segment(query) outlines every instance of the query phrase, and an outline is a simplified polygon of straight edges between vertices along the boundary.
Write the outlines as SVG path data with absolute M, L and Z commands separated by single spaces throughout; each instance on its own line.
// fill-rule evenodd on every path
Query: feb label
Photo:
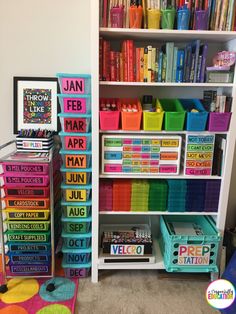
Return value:
M 190 266 L 195 265 L 193 266 L 200 265 L 209 265 L 210 261 L 210 245 L 181 245 L 179 246 L 178 255 L 178 265 L 186 265 Z

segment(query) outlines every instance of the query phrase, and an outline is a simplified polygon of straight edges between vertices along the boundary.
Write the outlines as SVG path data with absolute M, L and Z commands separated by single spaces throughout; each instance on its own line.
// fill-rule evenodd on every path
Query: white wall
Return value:
M 31 76 L 40 77 L 55 76 L 57 72 L 76 73 L 90 73 L 90 0 L 42 0 L 38 1 L 26 0 L 14 1 L 11 0 L 7 1 L 1 1 L 0 8 L 0 117 L 0 145 L 13 138 L 13 76 Z

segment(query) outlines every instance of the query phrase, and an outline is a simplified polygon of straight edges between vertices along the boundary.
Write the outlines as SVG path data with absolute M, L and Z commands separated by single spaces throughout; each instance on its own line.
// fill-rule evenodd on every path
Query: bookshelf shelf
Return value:
M 138 175 L 137 177 L 137 174 L 119 174 L 113 173 L 115 174 L 100 174 L 99 177 L 102 178 L 128 178 L 150 179 L 192 179 L 199 180 L 197 179 L 211 180 L 220 179 L 223 177 L 219 176 L 195 176 L 189 175 L 187 176 L 182 174 L 176 175 L 166 175 L 148 174 Z
M 163 130 L 159 131 L 150 131 L 140 130 L 136 131 L 118 130 L 100 130 L 99 132 L 102 134 L 144 134 L 148 135 L 155 134 L 187 134 L 190 132 L 188 131 L 167 131 Z M 199 131 L 191 131 L 191 133 L 195 133 L 204 135 L 219 134 L 226 135 L 229 133 L 227 132 L 217 132 Z
M 181 30 L 169 30 L 159 29 L 155 30 L 149 29 L 136 29 L 114 28 L 100 28 L 100 35 L 105 37 L 109 39 L 114 39 L 116 40 L 120 38 L 125 39 L 134 39 L 157 40 L 164 41 L 173 40 L 176 42 L 182 42 L 195 39 L 207 40 L 209 42 L 215 42 L 219 43 L 220 42 L 224 43 L 236 38 L 236 31 L 211 31 Z
M 152 211 L 142 212 L 137 212 L 131 211 L 127 212 L 121 211 L 100 211 L 99 214 L 102 215 L 141 215 L 151 216 L 166 215 L 181 215 L 179 216 L 186 215 L 203 215 L 201 216 L 212 215 L 216 216 L 218 215 L 217 211 L 216 213 L 212 212 L 170 212 L 160 211 L 156 211 L 150 212 Z
M 137 86 L 156 87 L 195 87 L 210 88 L 210 87 L 217 88 L 221 88 L 219 87 L 226 88 L 231 88 L 235 85 L 232 83 L 170 83 L 172 82 L 168 83 L 164 82 L 163 83 L 145 82 L 126 82 L 108 81 L 101 81 L 98 83 L 102 86 L 124 86 L 128 87 Z

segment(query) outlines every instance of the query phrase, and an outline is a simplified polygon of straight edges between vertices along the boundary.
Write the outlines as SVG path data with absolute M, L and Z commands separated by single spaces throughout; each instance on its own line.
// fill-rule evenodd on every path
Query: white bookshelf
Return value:
M 101 149 L 99 139 L 102 134 L 184 134 L 188 134 L 188 131 L 179 131 L 175 132 L 163 131 L 154 132 L 144 131 L 99 131 L 99 94 L 103 97 L 139 97 L 144 94 L 151 94 L 155 97 L 181 98 L 184 92 L 185 98 L 202 98 L 204 90 L 214 89 L 232 96 L 236 95 L 236 73 L 234 76 L 234 81 L 232 84 L 210 83 L 153 83 L 131 82 L 99 82 L 99 35 L 114 42 L 120 42 L 124 39 L 133 39 L 142 43 L 155 42 L 160 43 L 170 41 L 176 42 L 180 45 L 195 39 L 199 39 L 209 43 L 209 52 L 207 65 L 211 65 L 212 58 L 217 51 L 230 49 L 236 51 L 236 32 L 196 31 L 163 30 L 99 28 L 99 1 L 91 0 L 91 30 L 92 96 L 92 129 L 93 135 L 92 156 L 93 170 L 92 181 L 93 189 L 92 212 L 92 282 L 98 282 L 99 270 L 108 269 L 164 269 L 164 266 L 159 246 L 156 242 L 155 246 L 156 262 L 152 264 L 140 263 L 104 263 L 100 255 L 100 243 L 99 224 L 104 223 L 122 222 L 138 219 L 139 223 L 143 219 L 157 219 L 161 215 L 212 215 L 216 222 L 216 224 L 223 236 L 227 209 L 228 199 L 236 135 L 235 129 L 236 121 L 236 97 L 233 97 L 231 122 L 230 127 L 228 132 L 215 132 L 218 134 L 225 134 L 227 138 L 227 146 L 225 154 L 225 159 L 223 175 L 221 177 L 215 176 L 184 176 L 182 172 L 179 176 L 168 176 L 168 178 L 175 179 L 221 179 L 221 187 L 218 211 L 217 213 L 205 212 L 181 212 L 177 213 L 163 212 L 111 212 L 99 211 L 99 178 L 136 178 L 135 174 L 131 175 L 105 175 L 100 173 L 99 157 Z M 140 176 L 139 174 L 138 178 L 167 178 L 167 176 L 146 175 Z M 205 131 L 201 134 L 212 134 L 214 133 Z

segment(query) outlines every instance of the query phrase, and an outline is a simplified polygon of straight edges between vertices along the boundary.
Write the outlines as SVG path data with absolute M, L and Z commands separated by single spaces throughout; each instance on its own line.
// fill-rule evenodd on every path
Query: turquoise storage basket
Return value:
M 216 228 L 213 219 L 207 216 L 176 216 L 160 216 L 160 227 L 161 233 L 160 242 L 160 246 L 163 257 L 165 267 L 167 272 L 218 272 L 217 261 L 218 247 L 221 237 L 219 232 Z M 197 245 L 199 246 L 206 245 L 210 246 L 210 256 L 209 265 L 182 265 L 178 264 L 178 258 L 179 254 L 178 249 L 180 245 L 190 245 L 194 246 Z M 174 222 L 180 222 L 195 223 L 201 227 L 205 235 L 176 235 L 172 233 L 167 223 L 172 223 Z

